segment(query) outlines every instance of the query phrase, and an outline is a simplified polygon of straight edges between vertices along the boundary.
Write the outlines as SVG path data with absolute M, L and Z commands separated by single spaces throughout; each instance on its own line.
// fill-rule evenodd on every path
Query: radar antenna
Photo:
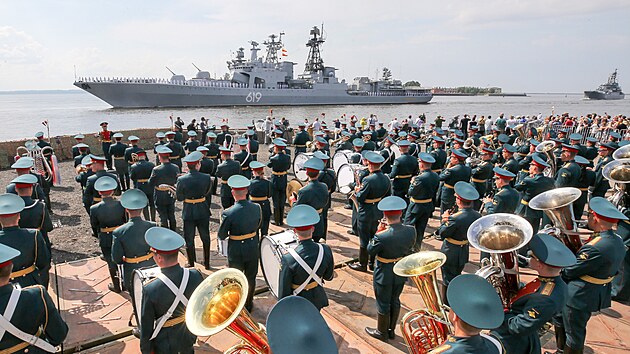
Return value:
M 324 68 L 324 63 L 322 57 L 321 59 L 320 47 L 325 41 L 322 37 L 319 29 L 316 25 L 311 29 L 310 34 L 312 36 L 306 44 L 306 46 L 310 48 L 307 60 L 305 67 L 305 73 L 323 72 Z
M 269 35 L 270 40 L 262 42 L 267 48 L 267 52 L 265 62 L 272 64 L 278 64 L 279 60 L 277 52 L 283 47 L 283 42 L 282 44 L 281 37 L 286 33 L 280 32 L 279 36 L 273 34 Z M 275 39 L 278 38 L 278 41 Z
M 252 47 L 250 50 L 251 52 L 251 56 L 250 61 L 253 62 L 254 62 L 258 60 L 257 56 L 257 52 L 261 49 L 259 48 L 258 47 L 259 43 L 253 40 L 248 42 Z
M 610 76 L 608 80 L 608 84 L 610 85 L 618 83 L 617 82 L 617 78 L 616 80 L 617 74 L 617 69 L 615 69 L 615 70 Z

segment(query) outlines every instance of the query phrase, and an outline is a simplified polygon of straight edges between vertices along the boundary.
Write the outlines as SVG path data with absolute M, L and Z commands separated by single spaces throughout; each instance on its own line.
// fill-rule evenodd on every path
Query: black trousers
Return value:
M 194 247 L 195 229 L 199 232 L 200 238 L 204 246 L 205 247 L 209 248 L 211 243 L 209 232 L 209 216 L 208 218 L 191 220 L 184 220 L 183 230 L 186 247 Z
M 175 204 L 174 201 L 172 204 L 162 205 L 155 205 L 160 218 L 160 223 L 162 227 L 168 228 L 176 232 Z

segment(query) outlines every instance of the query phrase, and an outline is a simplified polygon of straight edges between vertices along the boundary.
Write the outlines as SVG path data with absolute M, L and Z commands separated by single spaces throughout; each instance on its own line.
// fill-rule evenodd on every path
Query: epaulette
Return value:
M 451 347 L 451 345 L 445 344 L 436 348 L 431 351 L 430 350 L 430 354 L 439 354 L 444 352 L 450 349 Z
M 598 243 L 601 239 L 602 238 L 598 236 L 598 237 L 593 238 L 593 239 L 586 244 L 593 246 Z
M 540 293 L 543 295 L 547 296 L 551 295 L 552 292 L 555 286 L 555 282 L 546 282 L 544 287 Z

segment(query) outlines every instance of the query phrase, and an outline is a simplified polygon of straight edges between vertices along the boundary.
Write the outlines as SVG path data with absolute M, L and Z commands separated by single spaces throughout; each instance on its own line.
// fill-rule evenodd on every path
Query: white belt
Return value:
M 16 327 L 10 322 L 19 299 L 21 291 L 15 288 L 13 288 L 8 304 L 3 315 L 0 315 L 0 341 L 6 332 L 7 332 L 26 343 L 39 348 L 47 352 L 53 353 L 57 351 L 56 347 L 35 335 L 26 333 Z
M 159 318 L 151 336 L 150 340 L 155 339 L 166 322 L 170 319 L 180 302 L 185 306 L 187 306 L 188 300 L 184 295 L 185 290 L 188 282 L 189 276 L 189 269 L 185 268 L 183 270 L 183 277 L 181 282 L 179 288 L 167 277 L 162 273 L 158 274 L 158 278 L 166 285 L 175 296 L 173 302 L 168 310 L 164 315 Z
M 323 258 L 324 251 L 322 245 L 318 243 L 319 250 L 316 262 L 313 268 L 310 268 L 309 266 L 299 255 L 292 247 L 288 249 L 289 252 L 297 262 L 309 275 L 305 281 L 297 288 L 293 290 L 293 295 L 297 295 L 304 290 L 311 281 L 311 279 L 315 281 L 318 285 L 323 286 L 323 281 L 316 273 L 320 266 Z

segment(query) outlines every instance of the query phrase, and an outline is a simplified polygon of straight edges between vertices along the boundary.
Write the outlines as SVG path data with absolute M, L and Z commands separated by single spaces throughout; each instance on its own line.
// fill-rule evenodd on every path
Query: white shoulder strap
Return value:
M 317 259 L 315 264 L 312 270 L 307 263 L 303 259 L 293 248 L 288 248 L 289 252 L 297 262 L 309 275 L 305 281 L 296 289 L 293 292 L 294 295 L 297 295 L 304 290 L 305 287 L 310 283 L 311 279 L 318 283 L 321 286 L 323 286 L 323 281 L 316 273 L 320 266 L 322 262 L 323 258 L 324 250 L 321 244 L 317 244 L 319 249 Z
M 183 277 L 181 282 L 179 288 L 167 277 L 163 273 L 159 273 L 157 276 L 171 291 L 175 296 L 173 302 L 167 312 L 162 316 L 158 320 L 150 340 L 152 340 L 157 337 L 163 326 L 166 322 L 172 315 L 180 302 L 185 306 L 187 306 L 188 300 L 184 295 L 185 290 L 188 282 L 189 276 L 189 269 L 185 268 L 183 270 Z
M 493 344 L 495 345 L 497 349 L 499 354 L 503 354 L 503 346 L 498 339 L 490 335 L 484 334 L 480 334 L 480 336 L 488 340 Z
M 35 335 L 26 333 L 13 325 L 10 321 L 12 317 L 19 299 L 21 291 L 16 288 L 13 288 L 8 304 L 3 315 L 0 315 L 0 340 L 4 335 L 7 332 L 19 339 L 31 345 L 39 348 L 47 352 L 53 353 L 57 351 L 56 347 Z

